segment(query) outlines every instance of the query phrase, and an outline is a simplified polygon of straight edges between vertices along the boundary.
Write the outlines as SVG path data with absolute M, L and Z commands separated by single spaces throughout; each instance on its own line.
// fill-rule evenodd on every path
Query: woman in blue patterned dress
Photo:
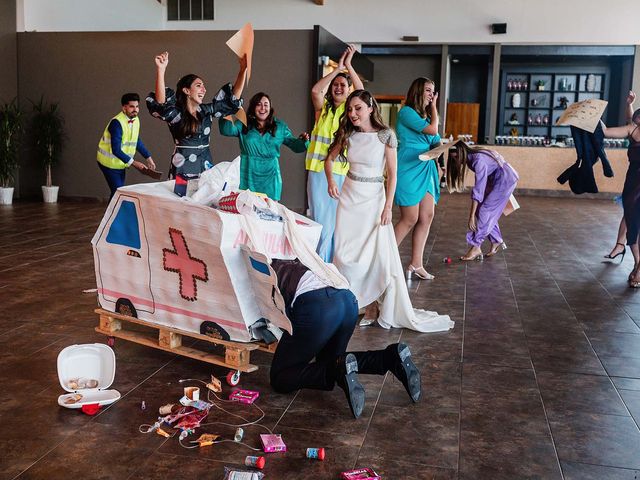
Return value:
M 170 177 L 175 177 L 176 173 L 197 177 L 205 170 L 211 168 L 213 163 L 209 146 L 213 118 L 219 118 L 236 113 L 242 105 L 241 95 L 245 82 L 247 67 L 246 55 L 239 59 L 240 67 L 235 83 L 224 85 L 209 103 L 205 102 L 206 89 L 203 80 L 195 74 L 189 74 L 182 77 L 177 84 L 176 91 L 165 87 L 165 72 L 169 62 L 168 51 L 155 56 L 156 70 L 156 81 L 155 92 L 151 92 L 146 99 L 147 105 L 151 114 L 167 123 L 175 143 L 171 161 Z

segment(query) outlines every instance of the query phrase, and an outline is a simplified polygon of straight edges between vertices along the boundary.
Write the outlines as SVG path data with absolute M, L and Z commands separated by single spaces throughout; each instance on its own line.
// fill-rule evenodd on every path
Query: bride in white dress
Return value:
M 348 280 L 360 306 L 379 305 L 378 323 L 384 328 L 403 327 L 422 332 L 448 331 L 454 325 L 449 316 L 413 308 L 409 296 L 393 229 L 391 212 L 396 183 L 396 153 L 397 141 L 394 132 L 386 126 L 381 118 L 377 103 L 370 93 L 364 90 L 356 90 L 348 97 L 346 109 L 325 163 L 329 195 L 339 201 L 336 220 L 334 258 L 333 263 Z M 341 192 L 333 180 L 331 173 L 335 159 L 344 155 L 349 163 L 349 171 Z

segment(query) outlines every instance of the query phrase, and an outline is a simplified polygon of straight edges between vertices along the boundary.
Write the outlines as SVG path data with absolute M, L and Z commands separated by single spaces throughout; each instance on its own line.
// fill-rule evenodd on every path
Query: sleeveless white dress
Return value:
M 370 133 L 356 132 L 348 139 L 347 156 L 350 165 L 348 174 L 340 194 L 336 218 L 334 263 L 340 272 L 347 278 L 360 306 L 365 306 L 377 300 L 380 304 L 379 324 L 385 328 L 407 328 L 422 332 L 448 331 L 454 324 L 448 315 L 439 315 L 435 312 L 413 309 L 408 292 L 392 224 L 382 226 L 380 222 L 385 200 L 385 189 L 383 181 L 385 144 L 396 146 L 395 134 L 390 130 Z

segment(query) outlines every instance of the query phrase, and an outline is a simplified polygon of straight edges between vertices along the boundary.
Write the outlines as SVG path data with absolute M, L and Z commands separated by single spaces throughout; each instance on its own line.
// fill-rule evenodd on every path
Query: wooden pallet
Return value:
M 186 331 L 153 323 L 133 317 L 98 308 L 94 311 L 99 315 L 100 323 L 95 331 L 110 337 L 114 337 L 151 347 L 242 372 L 253 372 L 259 367 L 250 363 L 250 351 L 259 350 L 274 353 L 278 343 L 268 345 L 261 342 L 244 343 L 240 342 L 227 341 L 196 333 Z M 224 347 L 224 356 L 218 355 L 182 345 L 183 336 L 207 342 Z M 158 337 L 150 333 L 122 329 L 127 322 L 140 325 L 158 330 Z

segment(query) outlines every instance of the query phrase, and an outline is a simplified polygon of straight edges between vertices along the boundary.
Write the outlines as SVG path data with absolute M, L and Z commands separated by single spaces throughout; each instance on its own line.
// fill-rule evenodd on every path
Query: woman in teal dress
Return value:
M 411 261 L 406 270 L 407 279 L 415 277 L 430 280 L 434 278 L 423 266 L 423 255 L 427 239 L 440 193 L 438 168 L 435 160 L 421 161 L 418 156 L 441 143 L 438 133 L 439 118 L 436 106 L 438 95 L 435 91 L 435 83 L 429 79 L 421 77 L 413 81 L 407 94 L 405 105 L 399 112 L 396 126 L 398 141 L 397 184 L 394 202 L 400 207 L 401 218 L 394 228 L 397 242 L 399 246 L 412 229 L 412 254 Z
M 306 151 L 309 137 L 307 133 L 303 133 L 299 137 L 295 138 L 286 123 L 274 117 L 274 110 L 271 105 L 270 97 L 263 92 L 259 92 L 251 98 L 247 112 L 247 127 L 238 120 L 233 121 L 223 118 L 219 123 L 220 133 L 225 136 L 238 137 L 241 154 L 240 173 L 240 189 L 246 189 L 265 194 L 271 199 L 279 201 L 281 197 L 282 187 L 282 181 L 279 162 L 281 146 L 285 145 L 296 153 L 302 153 Z

